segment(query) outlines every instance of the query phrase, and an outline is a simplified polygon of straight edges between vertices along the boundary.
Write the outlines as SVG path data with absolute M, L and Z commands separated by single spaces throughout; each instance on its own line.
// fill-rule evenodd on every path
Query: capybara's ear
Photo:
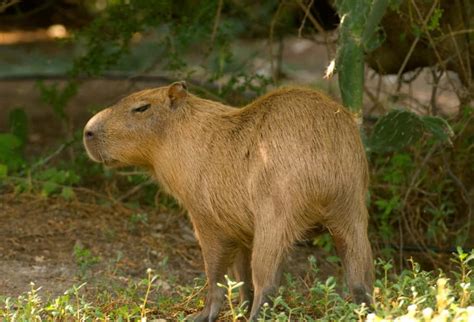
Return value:
M 168 96 L 170 100 L 170 107 L 171 109 L 175 109 L 179 107 L 184 101 L 187 96 L 187 86 L 185 81 L 177 81 L 179 82 L 172 83 L 169 87 L 168 92 Z

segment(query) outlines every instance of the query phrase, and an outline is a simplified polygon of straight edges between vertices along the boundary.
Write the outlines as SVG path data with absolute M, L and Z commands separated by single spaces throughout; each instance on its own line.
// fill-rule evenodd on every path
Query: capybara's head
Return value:
M 113 106 L 105 109 L 93 116 L 85 126 L 83 134 L 83 141 L 88 154 L 92 160 L 112 167 L 134 165 L 147 167 L 152 163 L 154 148 L 162 135 L 166 135 L 166 128 L 176 109 L 185 102 L 188 95 L 185 82 L 180 81 L 165 87 L 144 90 L 126 97 Z

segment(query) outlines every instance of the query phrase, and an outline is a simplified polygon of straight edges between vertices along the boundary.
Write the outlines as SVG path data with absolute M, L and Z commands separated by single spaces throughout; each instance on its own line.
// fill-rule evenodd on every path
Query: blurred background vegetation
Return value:
M 358 115 L 370 163 L 371 179 L 369 202 L 371 219 L 370 234 L 376 256 L 392 260 L 396 269 L 403 269 L 412 256 L 426 268 L 450 267 L 449 255 L 459 246 L 469 251 L 474 245 L 473 209 L 474 205 L 474 5 L 471 0 L 368 0 L 358 1 L 336 0 L 227 1 L 165 0 L 53 0 L 37 1 L 1 0 L 0 6 L 0 190 L 4 196 L 43 198 L 50 203 L 86 202 L 129 209 L 154 209 L 158 212 L 179 213 L 179 208 L 145 174 L 133 169 L 116 171 L 104 169 L 88 160 L 81 144 L 82 127 L 92 114 L 132 92 L 144 88 L 164 85 L 183 78 L 196 94 L 240 107 L 270 89 L 287 84 L 306 85 L 326 92 Z M 308 241 L 322 249 L 330 259 L 335 255 L 328 233 Z M 128 220 L 131 226 L 146 222 L 150 218 L 136 211 Z M 6 205 L 12 198 L 2 199 Z

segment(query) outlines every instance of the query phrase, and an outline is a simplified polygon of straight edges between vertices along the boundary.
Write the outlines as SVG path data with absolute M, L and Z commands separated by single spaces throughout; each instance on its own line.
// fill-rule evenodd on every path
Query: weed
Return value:
M 220 287 L 226 289 L 226 297 L 229 308 L 231 314 L 231 318 L 233 322 L 238 321 L 238 319 L 244 317 L 246 310 L 243 306 L 249 303 L 244 303 L 237 307 L 234 307 L 233 300 L 235 296 L 235 292 L 237 292 L 240 287 L 245 283 L 243 282 L 236 282 L 232 280 L 225 274 L 226 284 L 218 283 L 216 284 Z
M 139 225 L 143 225 L 147 224 L 148 220 L 148 214 L 146 213 L 135 213 L 131 215 L 129 221 L 129 230 L 131 231 L 135 231 Z
M 391 263 L 379 259 L 376 264 L 377 276 L 374 298 L 374 306 L 370 308 L 352 303 L 339 294 L 336 279 L 330 276 L 324 282 L 315 277 L 309 285 L 301 283 L 298 279 L 287 275 L 287 282 L 273 299 L 273 303 L 264 305 L 258 321 L 357 321 L 471 321 L 474 317 L 474 288 L 472 284 L 472 272 L 474 268 L 474 252 L 466 253 L 459 249 L 452 259 L 458 269 L 449 276 L 440 270 L 438 273 L 423 271 L 417 263 L 410 261 L 411 269 L 405 270 L 398 274 L 393 274 Z M 127 287 L 114 292 L 106 288 L 98 291 L 95 297 L 87 301 L 83 293 L 85 284 L 74 286 L 63 294 L 54 298 L 45 300 L 39 295 L 39 289 L 32 283 L 30 291 L 15 298 L 0 298 L 0 318 L 7 320 L 26 320 L 30 321 L 45 320 L 135 320 L 139 319 L 143 321 L 162 318 L 183 321 L 190 307 L 198 307 L 196 301 L 201 302 L 203 281 L 199 279 L 195 285 L 181 285 L 171 279 L 165 282 L 149 268 L 143 280 L 131 283 Z M 227 308 L 221 315 L 223 319 L 235 321 L 245 316 L 246 306 L 234 304 L 238 290 L 242 283 L 236 282 L 226 276 L 226 283 L 218 285 L 226 290 Z M 90 258 L 90 253 L 81 249 L 82 258 Z M 314 262 L 310 262 L 310 268 L 317 272 Z
M 156 275 L 152 275 L 153 272 L 151 268 L 147 269 L 147 279 L 142 283 L 146 285 L 146 291 L 143 300 L 142 304 L 140 305 L 141 313 L 140 311 L 142 321 L 146 321 L 147 314 L 148 312 L 147 308 L 146 308 L 152 285 L 156 280 L 159 277 Z
M 79 244 L 76 244 L 73 249 L 74 258 L 77 265 L 78 265 L 79 271 L 81 276 L 85 276 L 85 275 L 90 268 L 94 265 L 100 262 L 100 257 L 94 256 L 91 251 L 91 250 Z

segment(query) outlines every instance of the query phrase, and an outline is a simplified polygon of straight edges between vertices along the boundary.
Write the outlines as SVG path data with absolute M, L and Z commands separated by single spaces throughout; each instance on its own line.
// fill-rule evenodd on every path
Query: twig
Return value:
M 109 74 L 103 74 L 103 75 L 94 77 L 82 75 L 74 78 L 76 80 L 122 80 L 132 81 L 151 82 L 159 82 L 168 83 L 173 80 L 168 77 L 159 76 L 153 75 L 134 75 L 126 74 L 113 73 Z M 70 75 L 64 74 L 41 74 L 31 73 L 33 74 L 21 75 L 0 75 L 0 81 L 20 81 L 43 80 L 50 80 L 67 81 L 71 79 Z
M 62 144 L 52 153 L 46 157 L 40 160 L 34 164 L 32 165 L 30 170 L 34 170 L 39 167 L 44 165 L 50 161 L 52 159 L 58 155 L 65 149 L 72 145 L 72 144 L 77 140 L 73 139 L 67 142 Z
M 216 16 L 214 22 L 213 28 L 210 41 L 210 45 L 208 51 L 209 52 L 211 52 L 214 45 L 215 40 L 217 33 L 218 28 L 220 21 L 221 14 L 223 5 L 223 0 L 219 0 L 217 9 Z
M 207 88 L 199 83 L 192 81 L 194 82 L 189 82 L 189 84 L 191 88 L 195 88 L 214 100 L 221 102 L 223 101 L 222 97 L 220 97 L 215 94 Z
M 274 35 L 274 31 L 276 23 L 282 7 L 283 7 L 283 1 L 280 1 L 276 11 L 272 18 L 270 26 L 269 37 L 269 46 L 270 66 L 273 82 L 274 86 L 277 82 L 277 76 L 275 71 L 274 60 L 273 45 Z
M 118 175 L 123 176 L 125 176 L 141 175 L 145 176 L 150 173 L 147 172 L 147 171 L 134 170 L 136 171 L 118 171 L 114 172 Z
M 423 169 L 424 169 L 426 164 L 433 154 L 438 146 L 438 144 L 433 144 L 432 146 L 422 161 L 420 165 L 416 170 L 412 177 L 412 179 L 410 183 L 403 199 L 403 205 L 406 204 L 408 198 L 412 190 L 417 187 L 416 181 L 422 170 Z
M 116 199 L 120 202 L 131 196 L 137 192 L 143 187 L 152 183 L 153 183 L 153 179 L 151 178 L 135 186 L 131 189 L 118 198 Z
M 11 21 L 17 19 L 25 19 L 42 11 L 49 8 L 49 7 L 53 6 L 56 1 L 54 0 L 46 0 L 38 6 L 26 12 L 18 12 L 13 15 L 7 15 L 1 18 L 5 21 Z M 18 3 L 22 0 L 13 0 L 11 1 L 15 1 Z
M 405 248 L 404 241 L 403 231 L 402 226 L 403 218 L 402 218 L 398 221 L 399 239 L 399 263 L 400 271 L 404 270 L 403 269 L 403 262 L 404 256 L 403 252 Z
M 458 59 L 467 84 L 467 87 L 470 88 L 471 78 L 470 60 L 470 56 L 468 55 L 464 55 L 466 58 L 466 64 L 469 66 L 464 66 L 464 61 L 463 56 L 459 50 L 457 42 L 455 38 L 452 34 L 451 26 L 448 25 L 449 30 L 451 35 L 451 39 L 455 48 L 456 54 Z
M 331 50 L 329 47 L 330 42 L 328 38 L 328 34 L 317 20 L 311 13 L 310 10 L 312 3 L 313 5 L 313 0 L 307 7 L 301 0 L 297 0 L 298 4 L 304 11 L 306 17 L 306 14 L 316 30 L 323 36 L 325 45 L 327 50 L 328 60 L 331 60 L 332 55 Z
M 426 35 L 438 61 L 441 67 L 445 70 L 447 70 L 446 63 L 446 61 L 441 58 L 441 56 L 436 48 L 436 46 L 432 37 L 428 29 L 427 24 L 430 15 L 426 16 L 428 17 L 424 19 L 419 9 L 414 0 L 410 0 L 419 18 L 422 23 L 422 28 Z M 449 78 L 449 73 L 446 73 L 446 78 L 447 76 L 448 81 L 452 87 L 453 91 L 457 94 L 458 98 L 462 96 L 460 92 L 457 89 L 457 88 L 450 77 Z M 438 1 L 435 1 L 434 4 L 438 4 Z
M 0 13 L 4 12 L 7 8 L 16 4 L 20 2 L 20 0 L 5 0 L 0 3 Z
M 430 104 L 428 110 L 428 115 L 437 115 L 438 113 L 437 103 L 436 102 L 437 92 L 439 84 L 441 78 L 445 71 L 441 70 L 438 74 L 434 68 L 431 68 L 431 72 L 433 79 L 433 83 L 430 101 Z
M 304 7 L 305 14 L 298 30 L 298 38 L 302 38 L 302 32 L 306 22 L 306 20 L 309 14 L 309 10 L 305 8 Z M 308 6 L 310 9 L 313 4 L 314 0 L 311 0 L 311 1 Z M 299 5 L 302 6 L 302 4 Z M 299 0 L 298 2 L 300 3 Z
M 468 127 L 473 121 L 474 117 L 474 113 L 471 113 L 469 116 L 469 117 L 464 124 L 457 132 L 455 135 L 456 137 L 460 137 Z M 461 113 L 460 113 L 461 115 L 463 114 Z
M 380 106 L 383 108 L 383 105 L 379 100 L 370 90 L 367 86 L 368 85 L 364 85 L 364 91 L 367 96 L 373 104 L 370 108 L 368 112 L 369 115 L 371 115 L 374 110 Z M 379 89 L 380 91 L 380 88 Z
M 310 20 L 313 25 L 318 32 L 324 35 L 326 34 L 326 31 L 324 29 L 314 17 L 311 13 L 310 10 L 311 6 L 313 3 L 313 1 L 312 0 L 308 6 L 306 6 L 301 0 L 297 0 L 298 4 L 305 12 L 305 16 L 307 16 Z
M 405 73 L 401 75 L 401 82 L 408 83 L 410 83 L 416 79 L 420 75 L 424 68 L 420 67 L 416 69 L 412 72 L 412 75 L 406 75 L 409 73 Z
M 442 41 L 449 37 L 457 36 L 458 35 L 465 34 L 474 33 L 474 29 L 466 29 L 462 30 L 451 31 L 447 34 L 442 34 L 444 35 L 435 38 L 435 40 L 440 41 Z
M 406 218 L 406 212 L 405 210 L 408 198 L 414 188 L 416 188 L 421 181 L 417 181 L 419 176 L 421 173 L 422 169 L 424 169 L 428 161 L 437 149 L 438 144 L 434 144 L 430 149 L 413 175 L 410 183 L 407 189 L 402 202 L 402 213 L 401 220 L 404 225 L 406 230 L 409 232 L 412 237 L 416 237 Z M 418 239 L 420 246 L 427 251 L 429 250 L 423 239 Z M 400 257 L 403 258 L 402 254 L 403 250 L 403 241 L 400 237 Z
M 198 289 L 197 289 L 196 293 L 194 290 L 189 296 L 187 296 L 185 300 L 180 303 L 179 302 L 179 306 L 184 306 L 185 309 L 187 309 L 189 305 L 190 302 L 197 296 L 207 288 L 208 282 L 206 281 L 205 285 L 204 285 Z
M 376 99 L 379 103 L 380 99 L 381 92 L 382 86 L 382 75 L 379 73 L 377 73 L 378 79 L 377 84 Z
M 175 80 L 168 77 L 152 75 L 140 75 L 118 74 L 105 74 L 97 77 L 81 76 L 75 78 L 82 81 L 103 80 L 115 80 L 120 81 L 141 82 L 159 83 L 168 84 Z M 28 75 L 12 75 L 0 76 L 0 81 L 30 81 L 47 80 L 66 81 L 71 78 L 65 74 L 58 74 L 54 75 L 48 74 L 30 74 Z M 220 101 L 223 99 L 212 93 L 208 88 L 215 89 L 218 87 L 194 80 L 187 80 L 188 83 L 191 88 L 195 88 L 201 91 L 213 99 Z
M 110 201 L 115 204 L 118 204 L 118 201 L 106 195 L 102 194 L 90 189 L 83 187 L 76 187 L 55 183 L 58 187 L 65 188 L 65 187 L 73 189 L 75 191 L 81 191 L 92 195 L 96 197 L 106 199 Z M 25 182 L 25 181 L 30 184 L 35 183 L 42 184 L 47 183 L 50 181 L 46 181 L 29 178 L 14 176 L 7 176 L 8 179 L 19 182 Z
M 413 53 L 415 48 L 419 41 L 421 37 L 421 32 L 415 39 L 412 44 L 402 64 L 399 69 L 399 70 L 397 74 L 397 83 L 400 83 L 401 76 L 410 58 Z M 424 20 L 423 21 L 423 25 L 427 25 L 426 24 L 432 15 L 438 3 L 438 0 L 437 0 L 433 2 L 433 4 L 425 18 L 421 17 L 420 19 Z
M 459 188 L 461 192 L 462 199 L 463 199 L 467 207 L 467 230 L 469 234 L 472 223 L 472 212 L 471 205 L 468 198 L 468 192 L 465 186 L 461 180 L 453 173 L 449 165 L 448 159 L 447 158 L 445 154 L 443 152 L 442 156 L 444 164 L 444 166 L 448 175 Z

